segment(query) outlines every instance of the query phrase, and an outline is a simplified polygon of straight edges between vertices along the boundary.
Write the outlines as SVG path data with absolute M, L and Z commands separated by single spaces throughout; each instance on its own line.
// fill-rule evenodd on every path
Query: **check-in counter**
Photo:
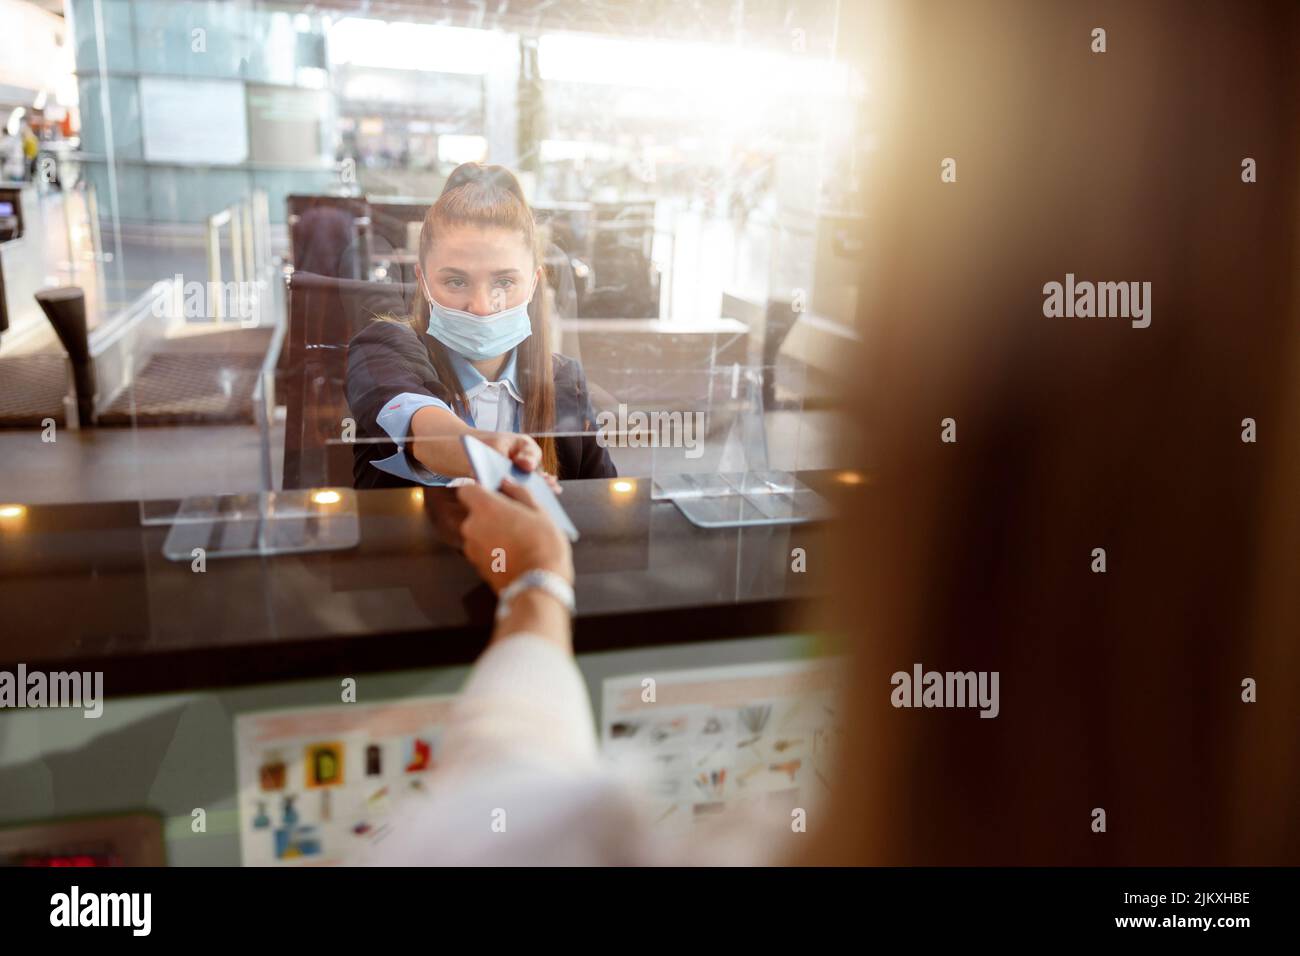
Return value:
M 5 615 L 0 671 L 102 672 L 103 712 L 94 719 L 75 709 L 0 709 L 0 830 L 28 824 L 50 852 L 80 852 L 59 842 L 62 822 L 75 822 L 84 853 L 112 854 L 84 846 L 87 821 L 125 819 L 138 829 L 140 817 L 155 819 L 163 855 L 171 865 L 247 863 L 240 844 L 240 783 L 236 769 L 236 725 L 242 716 L 292 707 L 351 707 L 455 693 L 490 634 L 495 598 L 457 551 L 455 493 L 445 488 L 358 491 L 360 541 L 350 550 L 207 561 L 204 568 L 163 558 L 167 526 L 141 526 L 139 502 L 12 507 L 0 521 L 0 603 Z M 671 502 L 653 500 L 648 479 L 565 482 L 562 501 L 577 527 L 575 649 L 598 715 L 606 677 L 814 657 L 816 642 L 800 633 L 808 609 L 824 588 L 823 524 L 775 525 L 709 530 L 688 523 Z M 811 472 L 802 476 L 812 487 L 826 489 L 835 476 Z

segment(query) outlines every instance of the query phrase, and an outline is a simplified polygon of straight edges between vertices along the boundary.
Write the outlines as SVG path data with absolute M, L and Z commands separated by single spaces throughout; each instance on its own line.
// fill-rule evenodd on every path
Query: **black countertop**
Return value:
M 495 598 L 458 551 L 454 538 L 458 518 L 454 492 L 442 488 L 359 491 L 360 544 L 348 550 L 263 557 L 209 559 L 202 574 L 162 556 L 167 526 L 141 526 L 139 502 L 32 506 L 0 523 L 0 669 L 100 670 L 108 695 L 166 692 L 408 668 L 468 664 L 479 654 L 490 631 Z M 706 530 L 691 525 L 671 502 L 651 501 L 649 479 L 565 482 L 562 501 L 582 536 L 574 547 L 577 605 L 575 645 L 579 653 L 786 632 L 799 627 L 799 615 L 822 590 L 824 524 L 782 525 Z M 826 489 L 832 473 L 801 474 L 813 489 Z M 792 548 L 806 549 L 807 571 L 792 571 Z

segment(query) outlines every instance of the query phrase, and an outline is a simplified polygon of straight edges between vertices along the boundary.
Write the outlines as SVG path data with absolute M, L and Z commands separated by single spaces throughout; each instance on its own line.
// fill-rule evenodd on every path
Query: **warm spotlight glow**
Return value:
M 26 507 L 19 504 L 6 504 L 0 506 L 0 519 L 14 519 L 22 517 L 26 512 Z
M 424 488 L 413 488 L 411 491 L 411 499 L 414 504 L 419 505 L 423 505 L 425 498 Z
M 613 489 L 616 493 L 627 494 L 633 491 L 636 485 L 633 482 L 625 480 L 618 480 L 613 483 Z
M 852 485 L 858 485 L 864 483 L 865 479 L 861 473 L 854 471 L 842 471 L 837 476 L 837 480 L 843 484 Z
M 323 505 L 330 505 L 338 503 L 341 499 L 341 495 L 335 491 L 326 490 L 315 492 L 312 496 L 312 502 Z

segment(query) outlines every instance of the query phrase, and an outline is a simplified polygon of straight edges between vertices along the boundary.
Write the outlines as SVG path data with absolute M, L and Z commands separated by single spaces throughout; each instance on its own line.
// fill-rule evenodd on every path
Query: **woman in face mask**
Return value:
M 358 441 L 354 446 L 354 485 L 359 488 L 446 484 L 472 473 L 459 438 L 469 432 L 527 470 L 538 468 L 559 479 L 614 477 L 616 472 L 606 450 L 596 442 L 594 413 L 580 364 L 550 351 L 545 310 L 545 280 L 533 217 L 516 178 L 504 167 L 465 163 L 455 169 L 422 223 L 417 271 L 422 298 L 417 314 L 408 320 L 374 322 L 354 337 L 348 349 L 347 396 L 361 438 L 389 439 L 382 442 Z

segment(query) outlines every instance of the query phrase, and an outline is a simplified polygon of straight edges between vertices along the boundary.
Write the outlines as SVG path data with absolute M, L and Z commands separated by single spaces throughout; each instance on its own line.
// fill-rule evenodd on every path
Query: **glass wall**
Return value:
M 37 819 L 69 845 L 67 818 L 130 814 L 172 863 L 350 863 L 383 834 L 368 816 L 412 795 L 441 745 L 442 715 L 492 617 L 492 593 L 461 554 L 463 509 L 445 488 L 510 468 L 484 449 L 532 451 L 561 486 L 556 522 L 571 533 L 583 669 L 613 759 L 638 760 L 635 745 L 662 734 L 680 749 L 651 788 L 673 832 L 748 797 L 807 806 L 820 797 L 838 718 L 828 705 L 837 666 L 805 661 L 821 648 L 774 618 L 824 594 L 828 489 L 864 480 L 845 457 L 845 345 L 858 337 L 870 71 L 859 49 L 861 5 L 840 0 L 642 4 L 367 0 L 72 0 L 40 22 L 54 33 L 51 75 L 12 106 L 0 195 L 0 301 L 23 304 L 0 337 L 0 594 L 13 612 L 1 649 L 13 667 L 73 665 L 101 676 L 111 711 L 103 725 L 74 727 L 59 713 L 4 715 L 0 732 L 0 832 Z M 653 671 L 685 708 L 627 741 L 639 671 Z M 343 749 L 366 758 L 365 771 L 302 785 L 305 747 L 342 767 Z M 294 707 L 307 740 L 266 738 L 262 712 Z M 702 788 L 695 771 L 722 743 L 753 748 Z M 0 860 L 27 859 L 25 828 L 0 836 Z M 322 750 L 315 726 L 362 719 Z M 363 704 L 336 693 L 362 675 Z M 120 819 L 95 846 L 124 843 Z M 210 832 L 191 828 L 195 811 L 211 814 Z
M 79 289 L 85 312 L 85 356 L 74 361 L 53 328 L 40 320 L 0 337 L 0 362 L 13 355 L 51 355 L 51 380 L 30 395 L 28 414 L 0 422 L 0 440 L 51 418 L 71 435 L 54 470 L 66 475 L 85 468 L 88 435 L 96 442 L 99 479 L 42 480 L 47 468 L 16 469 L 1 496 L 18 500 L 136 499 L 147 521 L 174 518 L 157 500 L 365 485 L 357 443 L 391 444 L 348 400 L 348 344 L 377 316 L 421 322 L 427 296 L 418 281 L 421 221 L 459 163 L 501 164 L 514 172 L 537 224 L 544 279 L 528 315 L 546 327 L 547 348 L 581 363 L 591 407 L 555 415 L 537 439 L 609 425 L 604 446 L 621 477 L 652 478 L 671 466 L 656 416 L 707 414 L 708 461 L 789 471 L 835 467 L 836 353 L 858 334 L 859 282 L 853 264 L 865 238 L 861 199 L 869 150 L 870 66 L 859 48 L 862 10 L 833 0 L 790 0 L 766 5 L 692 4 L 615 11 L 596 3 L 502 4 L 492 13 L 467 5 L 168 0 L 69 0 L 64 9 L 67 113 L 50 175 L 29 179 L 28 217 L 47 248 L 25 289 L 57 285 Z

